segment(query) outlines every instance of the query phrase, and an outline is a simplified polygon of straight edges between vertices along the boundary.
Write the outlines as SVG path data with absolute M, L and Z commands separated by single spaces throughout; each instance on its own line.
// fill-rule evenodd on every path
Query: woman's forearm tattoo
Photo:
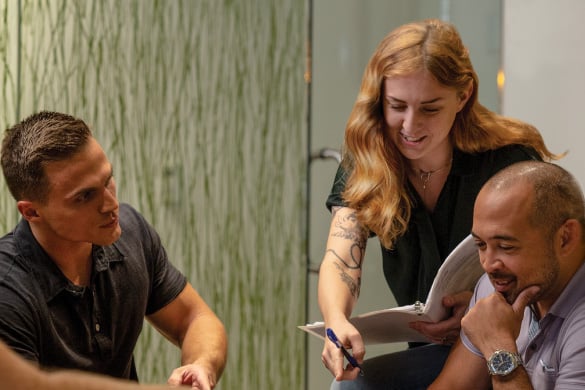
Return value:
M 334 236 L 346 239 L 352 241 L 349 252 L 345 255 L 337 253 L 334 249 L 328 248 L 327 251 L 333 253 L 348 269 L 361 269 L 367 238 L 367 231 L 359 224 L 355 211 L 347 215 L 338 215 L 337 210 L 334 211 L 335 225 L 334 225 L 336 229 L 331 233 Z
M 343 282 L 347 285 L 352 296 L 356 298 L 359 297 L 361 286 L 361 278 L 358 276 L 357 281 L 342 268 L 338 263 L 334 263 L 340 272 L 340 276 Z
M 340 276 L 342 280 L 348 287 L 353 297 L 359 297 L 361 282 L 361 277 L 358 276 L 357 279 L 347 272 L 347 270 L 357 270 L 361 271 L 363 259 L 365 251 L 367 236 L 367 230 L 362 227 L 358 221 L 355 211 L 349 214 L 339 215 L 335 209 L 333 216 L 335 219 L 334 223 L 335 229 L 331 234 L 336 237 L 352 241 L 348 253 L 341 253 L 329 247 L 326 251 L 333 254 L 337 260 L 334 264 L 340 272 Z

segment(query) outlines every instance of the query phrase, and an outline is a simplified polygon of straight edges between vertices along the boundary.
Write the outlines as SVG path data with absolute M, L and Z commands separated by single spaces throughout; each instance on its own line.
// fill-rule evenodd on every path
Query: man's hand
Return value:
M 508 303 L 502 294 L 496 292 L 478 301 L 462 319 L 462 327 L 470 341 L 485 355 L 489 356 L 495 349 L 508 348 L 513 351 L 515 350 L 515 341 L 519 334 L 524 313 L 525 308 L 539 291 L 539 287 L 535 286 L 531 286 L 521 291 L 512 305 Z
M 168 380 L 168 384 L 173 386 L 190 385 L 192 389 L 201 390 L 212 390 L 216 384 L 215 374 L 210 370 L 201 365 L 195 363 L 182 366 L 174 370 Z

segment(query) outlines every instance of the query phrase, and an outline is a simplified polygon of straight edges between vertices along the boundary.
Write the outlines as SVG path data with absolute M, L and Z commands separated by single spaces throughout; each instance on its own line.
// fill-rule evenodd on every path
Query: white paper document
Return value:
M 442 305 L 442 297 L 466 290 L 473 290 L 476 282 L 483 273 L 479 260 L 478 251 L 472 236 L 469 235 L 451 252 L 439 269 L 431 287 L 426 302 L 416 302 L 410 305 L 380 310 L 367 313 L 352 317 L 350 321 L 360 333 L 365 344 L 374 344 L 411 341 L 430 342 L 426 337 L 408 326 L 409 322 L 418 321 L 437 322 L 447 318 L 449 314 L 446 308 Z M 300 329 L 320 338 L 325 338 L 324 322 L 316 322 L 299 327 Z

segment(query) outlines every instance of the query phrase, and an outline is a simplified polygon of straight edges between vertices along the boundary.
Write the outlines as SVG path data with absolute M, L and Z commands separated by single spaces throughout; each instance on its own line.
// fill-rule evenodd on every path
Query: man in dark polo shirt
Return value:
M 185 278 L 169 261 L 157 233 L 139 213 L 128 205 L 118 203 L 112 166 L 101 147 L 83 121 L 68 115 L 54 112 L 40 112 L 7 130 L 2 145 L 1 162 L 4 175 L 22 218 L 14 230 L 0 239 L 0 337 L 17 353 L 41 366 L 80 369 L 122 378 L 137 380 L 133 352 L 145 318 L 166 337 L 181 348 L 183 365 L 172 372 L 169 384 L 193 384 L 194 388 L 213 389 L 226 363 L 227 345 L 225 330 L 221 322 Z

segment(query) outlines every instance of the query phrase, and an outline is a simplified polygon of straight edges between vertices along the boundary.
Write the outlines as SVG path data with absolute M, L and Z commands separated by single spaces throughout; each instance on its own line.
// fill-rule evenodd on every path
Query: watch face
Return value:
M 508 352 L 504 351 L 496 351 L 490 359 L 490 367 L 492 372 L 497 375 L 506 375 L 513 371 L 517 366 L 516 360 L 512 354 Z

